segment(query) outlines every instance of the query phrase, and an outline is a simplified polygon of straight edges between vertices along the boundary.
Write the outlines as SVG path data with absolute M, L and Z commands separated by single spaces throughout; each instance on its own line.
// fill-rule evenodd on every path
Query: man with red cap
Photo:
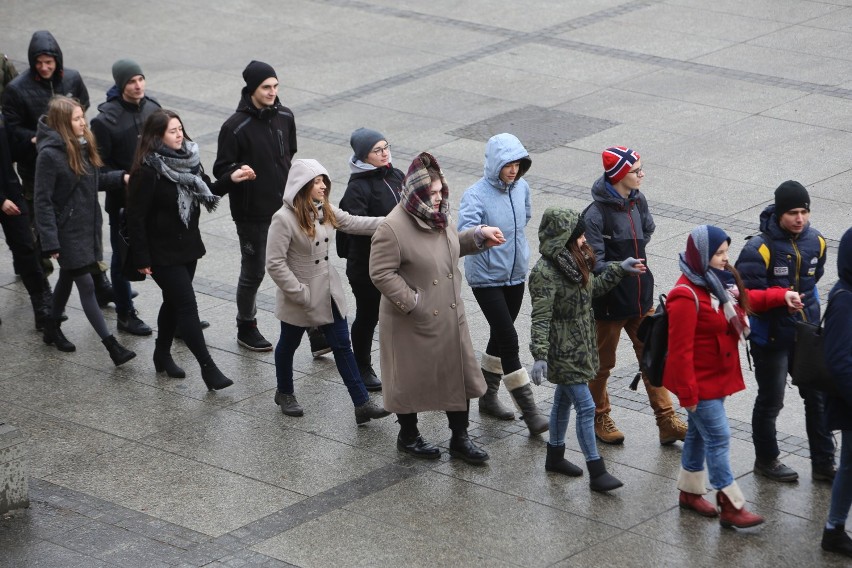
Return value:
M 595 254 L 595 274 L 601 273 L 609 263 L 622 261 L 629 257 L 646 259 L 645 248 L 656 228 L 645 197 L 639 190 L 645 176 L 639 154 L 630 148 L 619 146 L 608 148 L 602 152 L 604 173 L 593 185 L 591 192 L 594 202 L 585 210 L 586 237 Z M 649 266 L 646 273 L 626 276 L 609 294 L 592 300 L 596 324 L 599 364 L 597 375 L 588 385 L 595 403 L 595 435 L 601 442 L 609 444 L 622 444 L 625 436 L 619 431 L 610 415 L 611 406 L 607 389 L 607 381 L 616 361 L 616 350 L 623 329 L 632 342 L 637 359 L 641 357 L 643 344 L 637 336 L 637 330 L 644 317 L 653 312 L 653 276 Z M 675 414 L 670 394 L 665 388 L 652 386 L 643 373 L 642 377 L 659 431 L 659 443 L 666 445 L 685 438 L 688 426 Z

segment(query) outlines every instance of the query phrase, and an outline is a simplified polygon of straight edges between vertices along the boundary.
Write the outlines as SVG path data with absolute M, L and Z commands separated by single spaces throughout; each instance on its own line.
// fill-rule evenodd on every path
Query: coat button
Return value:
M 317 260 L 319 259 L 315 260 L 315 264 L 319 264 L 319 260 Z
M 451 274 L 447 274 L 447 278 L 452 279 L 453 277 L 454 276 L 450 273 Z
M 327 241 L 330 239 L 326 238 L 324 240 L 325 242 L 329 242 Z
M 455 309 L 456 308 L 456 304 L 454 303 L 452 303 L 451 306 L 451 308 Z
M 438 280 L 433 280 L 433 285 L 437 285 L 438 284 Z
M 397 300 L 396 305 L 400 306 L 401 304 L 402 303 L 398 301 Z
M 328 258 L 327 255 L 325 258 L 324 256 L 324 260 L 326 260 L 327 262 Z
M 315 245 L 318 246 L 320 245 L 320 242 L 316 242 Z
M 439 312 L 437 311 L 439 310 L 436 310 L 432 313 L 436 316 L 437 316 Z

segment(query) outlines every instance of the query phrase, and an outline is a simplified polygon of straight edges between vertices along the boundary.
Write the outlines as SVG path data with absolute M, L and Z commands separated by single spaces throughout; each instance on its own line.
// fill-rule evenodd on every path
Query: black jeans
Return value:
M 186 264 L 169 266 L 151 266 L 152 277 L 162 292 L 163 301 L 158 316 L 158 333 L 157 342 L 159 347 L 170 348 L 176 331 L 179 327 L 184 342 L 200 364 L 205 364 L 212 360 L 205 342 L 192 283 L 197 265 L 197 260 Z
M 355 280 L 349 279 L 350 284 L 356 303 L 356 312 L 351 329 L 351 339 L 354 356 L 359 368 L 371 365 L 371 357 L 373 337 L 378 322 L 381 294 L 375 287 L 370 280 Z
M 490 335 L 485 354 L 500 358 L 504 376 L 522 368 L 519 356 L 519 341 L 517 332 L 514 326 L 514 322 L 519 313 L 524 295 L 524 283 L 512 286 L 503 286 L 483 288 L 472 288 L 473 293 L 490 327 Z

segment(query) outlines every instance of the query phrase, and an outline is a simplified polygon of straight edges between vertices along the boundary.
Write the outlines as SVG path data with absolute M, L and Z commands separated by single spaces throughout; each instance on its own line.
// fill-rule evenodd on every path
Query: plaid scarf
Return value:
M 431 227 L 437 229 L 445 229 L 450 221 L 448 193 L 448 186 L 438 163 L 430 153 L 422 152 L 413 161 L 408 170 L 401 193 L 401 202 L 405 210 L 413 216 L 421 219 Z M 431 201 L 430 190 L 432 182 L 429 174 L 430 170 L 437 173 L 440 177 L 442 184 L 442 202 L 439 210 L 435 211 Z
M 212 194 L 206 183 L 200 176 L 201 168 L 198 147 L 195 142 L 184 140 L 181 150 L 174 150 L 161 145 L 155 152 L 145 156 L 144 163 L 152 167 L 161 175 L 176 184 L 178 211 L 181 219 L 185 226 L 189 227 L 192 210 L 199 203 L 204 205 L 208 212 L 212 212 L 216 209 L 220 198 Z

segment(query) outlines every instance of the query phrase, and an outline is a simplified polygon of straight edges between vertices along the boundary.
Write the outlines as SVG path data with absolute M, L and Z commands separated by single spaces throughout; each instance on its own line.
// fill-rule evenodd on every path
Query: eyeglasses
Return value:
M 390 152 L 390 144 L 386 144 L 385 146 L 376 148 L 369 152 L 378 156 L 386 152 Z
M 638 175 L 636 176 L 640 176 L 644 174 L 644 172 L 643 167 L 640 167 L 634 170 L 631 170 L 627 173 L 632 173 Z

